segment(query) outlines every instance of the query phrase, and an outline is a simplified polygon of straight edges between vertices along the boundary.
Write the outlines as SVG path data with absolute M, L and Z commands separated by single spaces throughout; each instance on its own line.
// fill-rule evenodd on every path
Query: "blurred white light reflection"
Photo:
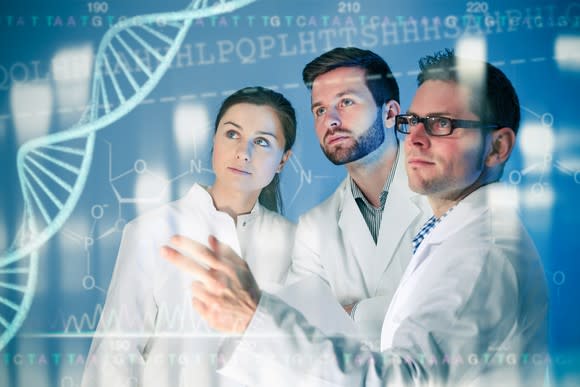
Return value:
M 93 61 L 93 51 L 91 46 L 89 44 L 80 46 L 62 49 L 55 54 L 51 62 L 51 70 L 55 85 L 59 113 L 71 113 L 60 116 L 60 125 L 70 125 L 76 122 L 79 118 L 88 102 Z
M 576 36 L 562 35 L 564 36 L 558 36 L 555 41 L 555 58 L 558 65 L 561 70 L 576 71 L 580 71 L 580 37 Z
M 211 140 L 211 126 L 207 109 L 204 105 L 189 103 L 181 103 L 175 107 L 174 116 L 174 132 L 175 142 L 182 163 L 191 160 L 195 161 L 204 155 L 199 153 L 210 148 L 206 146 Z
M 9 381 L 8 374 L 9 376 L 8 366 L 11 365 L 9 361 L 4 361 L 0 363 L 0 385 L 3 386 L 7 386 L 9 385 Z
M 522 200 L 525 207 L 537 209 L 548 209 L 552 207 L 554 203 L 555 197 L 554 191 L 550 185 L 539 182 L 532 184 L 531 188 L 527 188 L 526 190 L 522 192 L 523 197 Z M 547 219 L 543 219 L 542 222 L 547 221 Z
M 21 145 L 31 139 L 43 136 L 47 134 L 49 129 L 53 112 L 53 99 L 51 87 L 48 81 L 38 81 L 34 82 L 15 82 L 10 90 L 10 106 L 16 133 L 17 144 Z
M 490 190 L 487 198 L 491 205 L 508 206 L 517 209 L 519 206 L 519 190 L 515 186 L 506 184 L 500 184 L 495 186 Z
M 46 340 L 19 340 L 18 343 L 17 353 L 21 354 L 22 363 L 18 364 L 16 363 L 18 358 L 15 353 L 13 360 L 16 365 L 13 369 L 17 372 L 18 385 L 23 386 L 37 386 L 46 385 L 46 381 L 50 380 L 49 375 L 49 367 L 45 364 L 41 364 L 40 354 L 47 354 L 48 350 L 48 345 Z M 44 361 L 51 362 L 53 359 L 45 355 Z
M 5 139 L 7 132 L 7 120 L 3 119 L 0 119 L 0 142 L 6 141 L 5 140 Z
M 465 36 L 458 39 L 455 48 L 456 53 L 458 57 L 462 58 L 466 58 L 474 60 L 485 61 L 487 60 L 487 49 L 486 40 L 484 37 L 472 36 Z
M 458 76 L 461 83 L 469 86 L 475 90 L 481 90 L 483 85 L 485 68 L 485 62 L 487 59 L 487 51 L 486 40 L 482 37 L 466 36 L 459 39 L 456 44 L 457 64 L 460 69 Z
M 550 167 L 551 159 L 554 149 L 555 137 L 552 127 L 535 124 L 523 124 L 518 134 L 519 140 L 519 148 L 523 156 L 524 162 L 524 170 L 532 170 L 543 171 L 549 174 L 552 168 Z
M 0 251 L 4 251 L 7 249 L 8 245 L 7 226 L 5 222 L 7 218 L 4 213 L 3 208 L 3 206 L 0 206 Z

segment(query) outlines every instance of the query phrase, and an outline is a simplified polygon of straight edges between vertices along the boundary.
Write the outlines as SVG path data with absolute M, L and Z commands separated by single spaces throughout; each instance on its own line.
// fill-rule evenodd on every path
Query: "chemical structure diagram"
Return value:
M 136 159 L 131 168 L 117 174 L 113 175 L 113 158 L 114 146 L 111 142 L 104 140 L 108 148 L 108 154 L 109 170 L 108 183 L 112 192 L 114 193 L 115 201 L 110 203 L 95 203 L 90 206 L 90 225 L 87 235 L 82 235 L 71 227 L 64 226 L 61 233 L 71 240 L 82 246 L 86 261 L 86 270 L 84 275 L 81 279 L 83 289 L 87 291 L 97 290 L 103 294 L 106 294 L 106 287 L 98 283 L 92 270 L 93 263 L 92 248 L 95 244 L 115 235 L 119 235 L 129 220 L 125 215 L 124 207 L 146 203 L 157 207 L 168 201 L 168 191 L 181 180 L 192 179 L 206 181 L 214 175 L 210 165 L 205 165 L 203 160 L 195 155 L 189 162 L 188 168 L 179 172 L 171 177 L 163 176 L 153 171 L 145 159 Z M 289 161 L 289 167 L 286 173 L 295 175 L 292 180 L 297 182 L 291 191 L 289 205 L 293 204 L 306 187 L 319 179 L 331 179 L 333 176 L 313 174 L 313 169 L 305 169 L 297 156 L 293 154 Z M 146 177 L 156 188 L 156 192 L 149 196 L 132 196 L 125 193 L 118 183 L 125 179 L 135 180 L 142 176 Z M 111 226 L 102 231 L 97 231 L 99 222 L 103 222 L 107 213 L 114 213 L 116 218 Z

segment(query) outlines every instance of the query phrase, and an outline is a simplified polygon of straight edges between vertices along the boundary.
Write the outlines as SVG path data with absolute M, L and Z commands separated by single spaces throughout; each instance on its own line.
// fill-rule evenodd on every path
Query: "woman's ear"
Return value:
M 395 124 L 395 116 L 399 114 L 401 110 L 398 102 L 394 100 L 390 100 L 383 105 L 383 124 L 385 128 L 393 128 Z
M 292 149 L 285 151 L 282 157 L 278 167 L 276 173 L 280 173 L 288 160 L 291 157 L 292 153 Z
M 486 166 L 493 167 L 505 163 L 509 157 L 515 144 L 515 132 L 509 126 L 494 130 L 491 134 L 491 149 L 486 161 Z

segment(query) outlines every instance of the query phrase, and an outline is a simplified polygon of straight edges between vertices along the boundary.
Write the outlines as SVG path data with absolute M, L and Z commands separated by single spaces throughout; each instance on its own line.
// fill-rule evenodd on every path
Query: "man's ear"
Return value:
M 486 161 L 486 166 L 493 167 L 505 163 L 509 157 L 515 145 L 515 132 L 509 126 L 494 130 L 491 134 L 491 149 Z
M 399 114 L 401 110 L 398 102 L 394 100 L 390 100 L 384 104 L 382 114 L 383 124 L 385 128 L 393 128 L 395 124 L 395 116 Z
M 291 151 L 290 149 L 285 152 L 284 153 L 282 157 L 278 167 L 276 173 L 280 173 L 282 170 L 284 166 L 292 154 L 292 149 Z

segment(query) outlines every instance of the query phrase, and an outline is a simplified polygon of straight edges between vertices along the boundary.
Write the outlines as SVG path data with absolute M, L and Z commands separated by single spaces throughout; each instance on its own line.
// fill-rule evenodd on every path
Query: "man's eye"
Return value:
M 354 101 L 353 100 L 349 98 L 346 98 L 342 100 L 341 105 L 344 106 L 350 106 L 354 104 Z
M 418 118 L 414 116 L 412 116 L 408 118 L 408 121 L 411 126 L 416 126 L 419 122 Z
M 438 118 L 436 122 L 437 126 L 440 128 L 448 128 L 450 125 L 450 120 L 449 120 L 445 118 Z
M 267 147 L 270 146 L 270 142 L 266 139 L 261 137 L 257 138 L 256 138 L 254 142 L 258 145 L 263 147 Z
M 326 111 L 326 109 L 322 107 L 321 107 L 314 109 L 314 115 L 317 117 L 319 117 L 323 115 Z

